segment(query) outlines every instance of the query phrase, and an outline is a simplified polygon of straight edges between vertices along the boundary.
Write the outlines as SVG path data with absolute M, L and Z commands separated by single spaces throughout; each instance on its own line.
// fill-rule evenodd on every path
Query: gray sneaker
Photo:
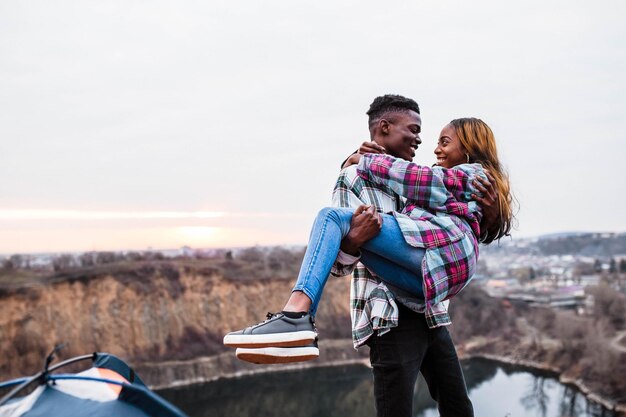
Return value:
M 236 348 L 236 357 L 241 360 L 257 364 L 273 364 L 286 363 L 301 362 L 315 359 L 319 357 L 319 351 L 317 341 L 306 346 L 300 347 L 275 347 L 253 348 Z
M 224 338 L 223 344 L 230 347 L 245 348 L 282 347 L 302 347 L 314 342 L 317 336 L 313 318 L 308 314 L 300 318 L 295 319 L 287 317 L 281 313 L 274 314 L 268 312 L 266 321 L 239 331 L 228 333 Z

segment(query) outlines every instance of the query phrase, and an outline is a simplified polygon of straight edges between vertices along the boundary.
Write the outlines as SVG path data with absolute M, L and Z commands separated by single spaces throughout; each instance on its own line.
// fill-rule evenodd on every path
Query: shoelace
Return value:
M 266 319 L 262 322 L 260 322 L 250 327 L 253 328 L 254 328 L 263 324 L 267 322 L 278 315 L 280 313 L 274 313 L 268 312 L 266 315 Z
M 257 326 L 263 324 L 267 322 L 273 318 L 277 316 L 282 313 L 277 313 L 267 312 L 266 317 L 266 319 L 262 322 L 261 322 L 254 326 Z M 314 329 L 317 334 L 317 330 L 315 325 L 315 321 L 313 317 L 310 318 L 310 319 Z

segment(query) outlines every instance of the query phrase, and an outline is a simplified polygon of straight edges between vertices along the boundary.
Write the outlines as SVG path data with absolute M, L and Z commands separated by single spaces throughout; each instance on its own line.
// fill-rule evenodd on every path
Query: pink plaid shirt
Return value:
M 472 184 L 477 175 L 487 179 L 481 164 L 464 164 L 448 169 L 436 166 L 431 168 L 384 155 L 364 154 L 357 168 L 358 175 L 362 178 L 394 192 L 406 198 L 406 202 L 401 212 L 393 212 L 408 244 L 415 247 L 425 248 L 426 252 L 422 266 L 424 280 L 425 308 L 427 313 L 438 303 L 455 295 L 467 285 L 474 272 L 478 255 L 478 237 L 481 233 L 479 224 L 482 214 L 478 205 L 471 198 L 471 193 L 480 193 Z M 436 320 L 432 320 L 431 326 L 437 325 Z

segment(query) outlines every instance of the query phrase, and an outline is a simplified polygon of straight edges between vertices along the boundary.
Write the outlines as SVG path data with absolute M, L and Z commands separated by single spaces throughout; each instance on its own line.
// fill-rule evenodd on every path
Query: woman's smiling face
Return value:
M 441 131 L 437 146 L 434 152 L 437 158 L 436 164 L 445 168 L 451 168 L 457 165 L 467 162 L 467 156 L 453 126 L 448 124 Z

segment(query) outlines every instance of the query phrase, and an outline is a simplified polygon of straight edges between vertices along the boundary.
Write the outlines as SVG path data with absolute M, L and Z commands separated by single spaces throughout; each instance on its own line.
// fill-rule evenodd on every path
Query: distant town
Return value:
M 502 239 L 501 243 L 481 248 L 479 267 L 474 279 L 490 296 L 513 301 L 523 301 L 532 305 L 540 305 L 558 308 L 571 308 L 582 314 L 593 308 L 593 296 L 584 288 L 605 283 L 616 291 L 626 294 L 626 233 L 574 233 L 568 234 L 552 235 L 529 239 Z

